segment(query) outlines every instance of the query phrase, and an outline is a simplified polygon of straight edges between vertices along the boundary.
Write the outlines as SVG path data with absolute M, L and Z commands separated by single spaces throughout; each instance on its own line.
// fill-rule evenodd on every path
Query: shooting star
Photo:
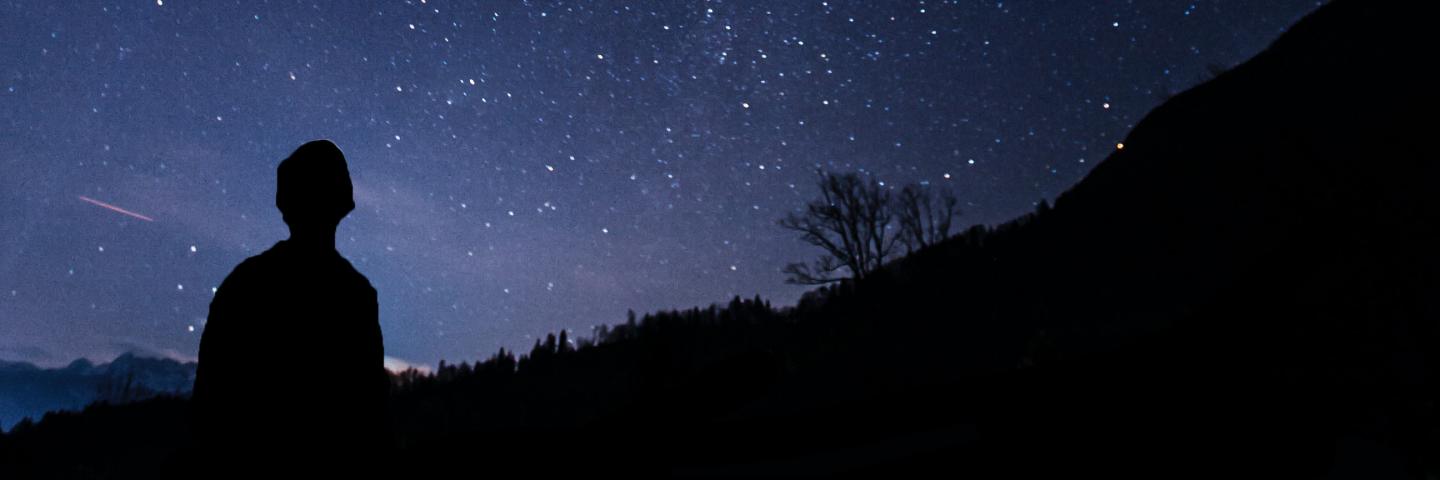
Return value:
M 109 210 L 149 222 L 154 222 L 153 218 L 137 213 L 109 204 L 82 195 L 78 197 L 81 200 Z

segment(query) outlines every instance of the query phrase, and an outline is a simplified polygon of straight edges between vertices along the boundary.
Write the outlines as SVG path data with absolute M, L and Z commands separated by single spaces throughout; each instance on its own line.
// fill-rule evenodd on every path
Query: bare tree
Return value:
M 823 249 L 825 253 L 812 264 L 794 263 L 787 265 L 784 270 L 788 277 L 787 282 L 799 284 L 821 284 L 841 281 L 841 269 L 846 270 L 857 281 L 877 270 L 891 253 L 898 237 L 889 231 L 893 216 L 891 193 L 877 182 L 863 180 L 858 174 L 852 173 L 837 175 L 819 171 L 819 184 L 822 198 L 808 203 L 803 215 L 792 213 L 779 222 L 782 227 L 799 232 L 803 241 Z
M 895 204 L 895 213 L 899 226 L 899 240 L 906 245 L 907 254 L 924 248 L 948 238 L 953 219 L 962 214 L 957 206 L 958 200 L 948 188 L 940 190 L 937 196 L 932 196 L 919 185 L 911 184 L 903 188 L 897 197 Z

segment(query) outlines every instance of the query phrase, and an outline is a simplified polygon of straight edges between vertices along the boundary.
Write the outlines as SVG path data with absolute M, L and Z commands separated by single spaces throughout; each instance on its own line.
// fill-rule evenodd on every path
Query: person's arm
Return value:
M 223 422 L 228 415 L 226 406 L 240 400 L 235 397 L 240 353 L 237 349 L 242 340 L 236 337 L 235 322 L 244 321 L 246 314 L 240 310 L 245 307 L 245 282 L 244 263 L 235 269 L 222 283 L 211 302 L 206 322 L 203 328 L 199 349 L 196 376 L 192 392 L 192 423 L 194 432 L 201 441 L 224 428 L 216 424 Z
M 369 294 L 366 306 L 365 322 L 366 322 L 368 351 L 366 355 L 370 362 L 372 373 L 375 377 L 372 395 L 380 399 L 378 408 L 383 411 L 385 404 L 388 400 L 390 384 L 389 376 L 384 367 L 384 352 L 383 337 L 378 316 L 378 299 L 376 291 L 372 288 L 367 289 Z
M 382 450 L 391 447 L 393 433 L 390 423 L 388 408 L 390 389 L 390 379 L 384 365 L 384 344 L 378 314 L 378 300 L 376 291 L 366 281 L 365 298 L 361 311 L 365 327 L 363 356 L 365 369 L 361 374 L 365 384 L 360 394 L 363 398 L 364 415 L 368 416 L 371 427 L 370 447 Z

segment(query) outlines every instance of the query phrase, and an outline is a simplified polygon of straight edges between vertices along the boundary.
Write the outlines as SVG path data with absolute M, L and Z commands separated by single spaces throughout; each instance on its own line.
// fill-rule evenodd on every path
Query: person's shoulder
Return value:
M 375 290 L 368 278 L 358 271 L 349 260 L 337 253 L 337 262 L 344 276 L 357 288 L 365 290 L 373 295 Z
M 236 266 L 235 270 L 260 270 L 272 267 L 278 263 L 283 263 L 285 241 L 279 241 L 271 247 L 260 253 L 249 257 Z
M 266 272 L 272 270 L 277 262 L 278 258 L 277 249 L 281 248 L 281 243 L 278 243 L 260 254 L 258 254 L 247 258 L 237 265 L 226 278 L 225 283 L 231 283 L 237 281 L 244 281 L 255 277 L 264 276 Z

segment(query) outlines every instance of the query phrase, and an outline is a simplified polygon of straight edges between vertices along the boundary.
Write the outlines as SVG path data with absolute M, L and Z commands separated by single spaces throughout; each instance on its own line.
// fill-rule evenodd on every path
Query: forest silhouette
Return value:
M 859 281 L 845 280 L 810 291 L 795 307 L 776 308 L 761 298 L 735 298 L 724 304 L 637 315 L 572 340 L 572 331 L 552 334 L 526 352 L 501 351 L 479 363 L 442 364 L 433 375 L 411 370 L 392 376 L 388 413 L 398 472 L 549 473 L 602 471 L 676 475 L 809 474 L 901 475 L 987 473 L 1015 477 L 1116 473 L 1168 477 L 1261 476 L 1413 477 L 1440 474 L 1440 431 L 1436 419 L 1440 297 L 1437 171 L 1428 117 L 1437 110 L 1435 88 L 1413 65 L 1431 55 L 1426 7 L 1398 1 L 1337 1 L 1318 8 L 1255 58 L 1168 100 L 1142 120 L 1115 151 L 1075 187 L 1019 219 L 995 227 L 976 226 L 880 266 Z M 40 476 L 80 476 L 99 471 L 142 471 L 173 460 L 189 439 L 185 398 L 166 397 L 125 405 L 97 404 L 80 413 L 55 413 L 0 437 L 0 460 L 10 472 Z M 290 426 L 271 422 L 264 429 L 282 437 Z

